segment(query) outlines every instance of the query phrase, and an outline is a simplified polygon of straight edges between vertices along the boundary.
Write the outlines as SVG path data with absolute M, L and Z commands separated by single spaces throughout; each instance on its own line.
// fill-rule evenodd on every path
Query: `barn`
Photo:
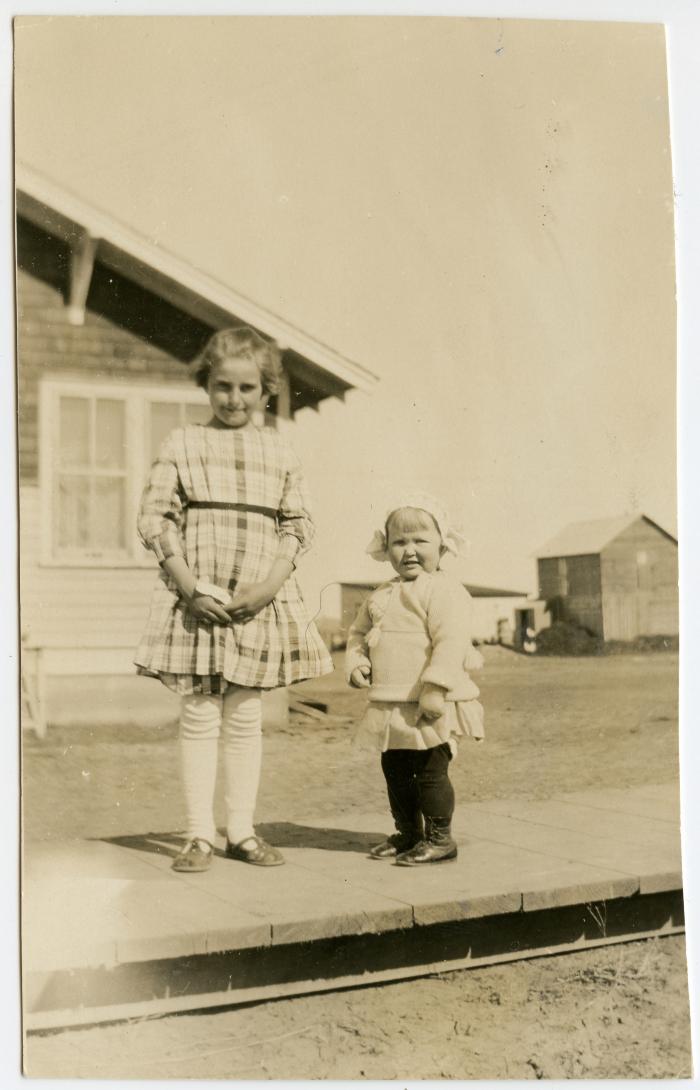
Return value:
M 678 635 L 678 540 L 644 514 L 634 514 L 571 524 L 537 550 L 539 597 L 545 601 L 552 621 L 566 621 L 578 624 L 607 640 L 631 640 L 644 635 Z
M 49 705 L 53 679 L 64 679 L 72 692 L 74 677 L 122 677 L 133 673 L 132 653 L 143 625 L 156 563 L 138 542 L 134 528 L 135 512 L 147 469 L 162 438 L 179 423 L 203 421 L 211 416 L 206 394 L 187 379 L 186 367 L 215 329 L 244 322 L 281 343 L 286 382 L 268 412 L 268 423 L 293 432 L 295 411 L 328 398 L 341 398 L 349 388 L 371 389 L 375 376 L 283 319 L 117 221 L 20 164 L 17 169 L 17 335 L 18 357 L 20 580 L 22 639 Z

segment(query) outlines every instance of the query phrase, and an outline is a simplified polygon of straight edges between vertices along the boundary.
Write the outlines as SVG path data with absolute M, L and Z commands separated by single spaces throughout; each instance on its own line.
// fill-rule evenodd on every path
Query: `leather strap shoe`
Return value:
M 227 839 L 225 852 L 227 857 L 236 860 L 259 866 L 276 866 L 284 864 L 285 860 L 281 853 L 274 847 L 270 845 L 259 836 L 255 835 L 247 838 L 237 844 L 233 844 Z
M 202 838 L 193 838 L 187 842 L 171 864 L 174 871 L 194 873 L 209 870 L 214 854 L 213 844 Z

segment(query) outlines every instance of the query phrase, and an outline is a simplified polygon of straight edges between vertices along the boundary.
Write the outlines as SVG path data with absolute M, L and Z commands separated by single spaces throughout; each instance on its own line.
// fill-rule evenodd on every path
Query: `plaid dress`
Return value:
M 293 562 L 310 546 L 314 531 L 306 490 L 297 457 L 274 429 L 239 429 L 192 425 L 174 430 L 161 447 L 142 497 L 138 519 L 138 532 L 143 544 L 154 552 L 159 562 L 172 556 L 183 556 L 196 578 L 212 582 L 233 593 L 238 585 L 264 580 L 276 558 L 283 557 Z M 188 609 L 172 579 L 162 568 L 153 593 L 148 621 L 134 659 L 139 673 L 157 677 L 178 694 L 224 693 L 228 684 L 267 689 L 332 672 L 332 661 L 316 627 L 309 618 L 293 572 L 271 602 L 247 622 L 222 625 L 198 620 Z M 254 510 L 191 505 L 197 503 L 235 504 L 272 509 L 277 517 Z

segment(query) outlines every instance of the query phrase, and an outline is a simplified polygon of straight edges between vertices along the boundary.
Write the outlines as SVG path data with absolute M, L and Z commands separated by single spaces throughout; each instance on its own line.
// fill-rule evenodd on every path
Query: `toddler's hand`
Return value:
M 439 718 L 444 714 L 445 708 L 445 690 L 438 686 L 428 683 L 423 685 L 419 699 L 419 707 L 422 714 L 425 718 L 433 720 Z
M 355 669 L 350 673 L 350 683 L 352 686 L 360 688 L 365 687 L 369 687 L 371 683 L 370 680 L 371 668 L 366 665 L 355 667 Z

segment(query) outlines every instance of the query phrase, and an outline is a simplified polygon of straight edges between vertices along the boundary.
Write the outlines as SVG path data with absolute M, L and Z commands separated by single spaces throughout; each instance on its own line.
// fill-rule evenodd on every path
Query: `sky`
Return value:
M 291 436 L 305 466 L 319 518 L 317 545 L 304 574 L 312 593 L 333 579 L 381 577 L 385 572 L 363 554 L 365 545 L 393 497 L 409 485 L 439 494 L 469 541 L 458 570 L 470 582 L 535 590 L 535 549 L 568 522 L 640 511 L 675 533 L 675 324 L 673 203 L 663 27 L 654 25 L 460 18 L 315 18 L 77 19 L 26 16 L 16 24 L 16 151 L 22 161 L 376 373 L 377 387 L 299 413 Z

